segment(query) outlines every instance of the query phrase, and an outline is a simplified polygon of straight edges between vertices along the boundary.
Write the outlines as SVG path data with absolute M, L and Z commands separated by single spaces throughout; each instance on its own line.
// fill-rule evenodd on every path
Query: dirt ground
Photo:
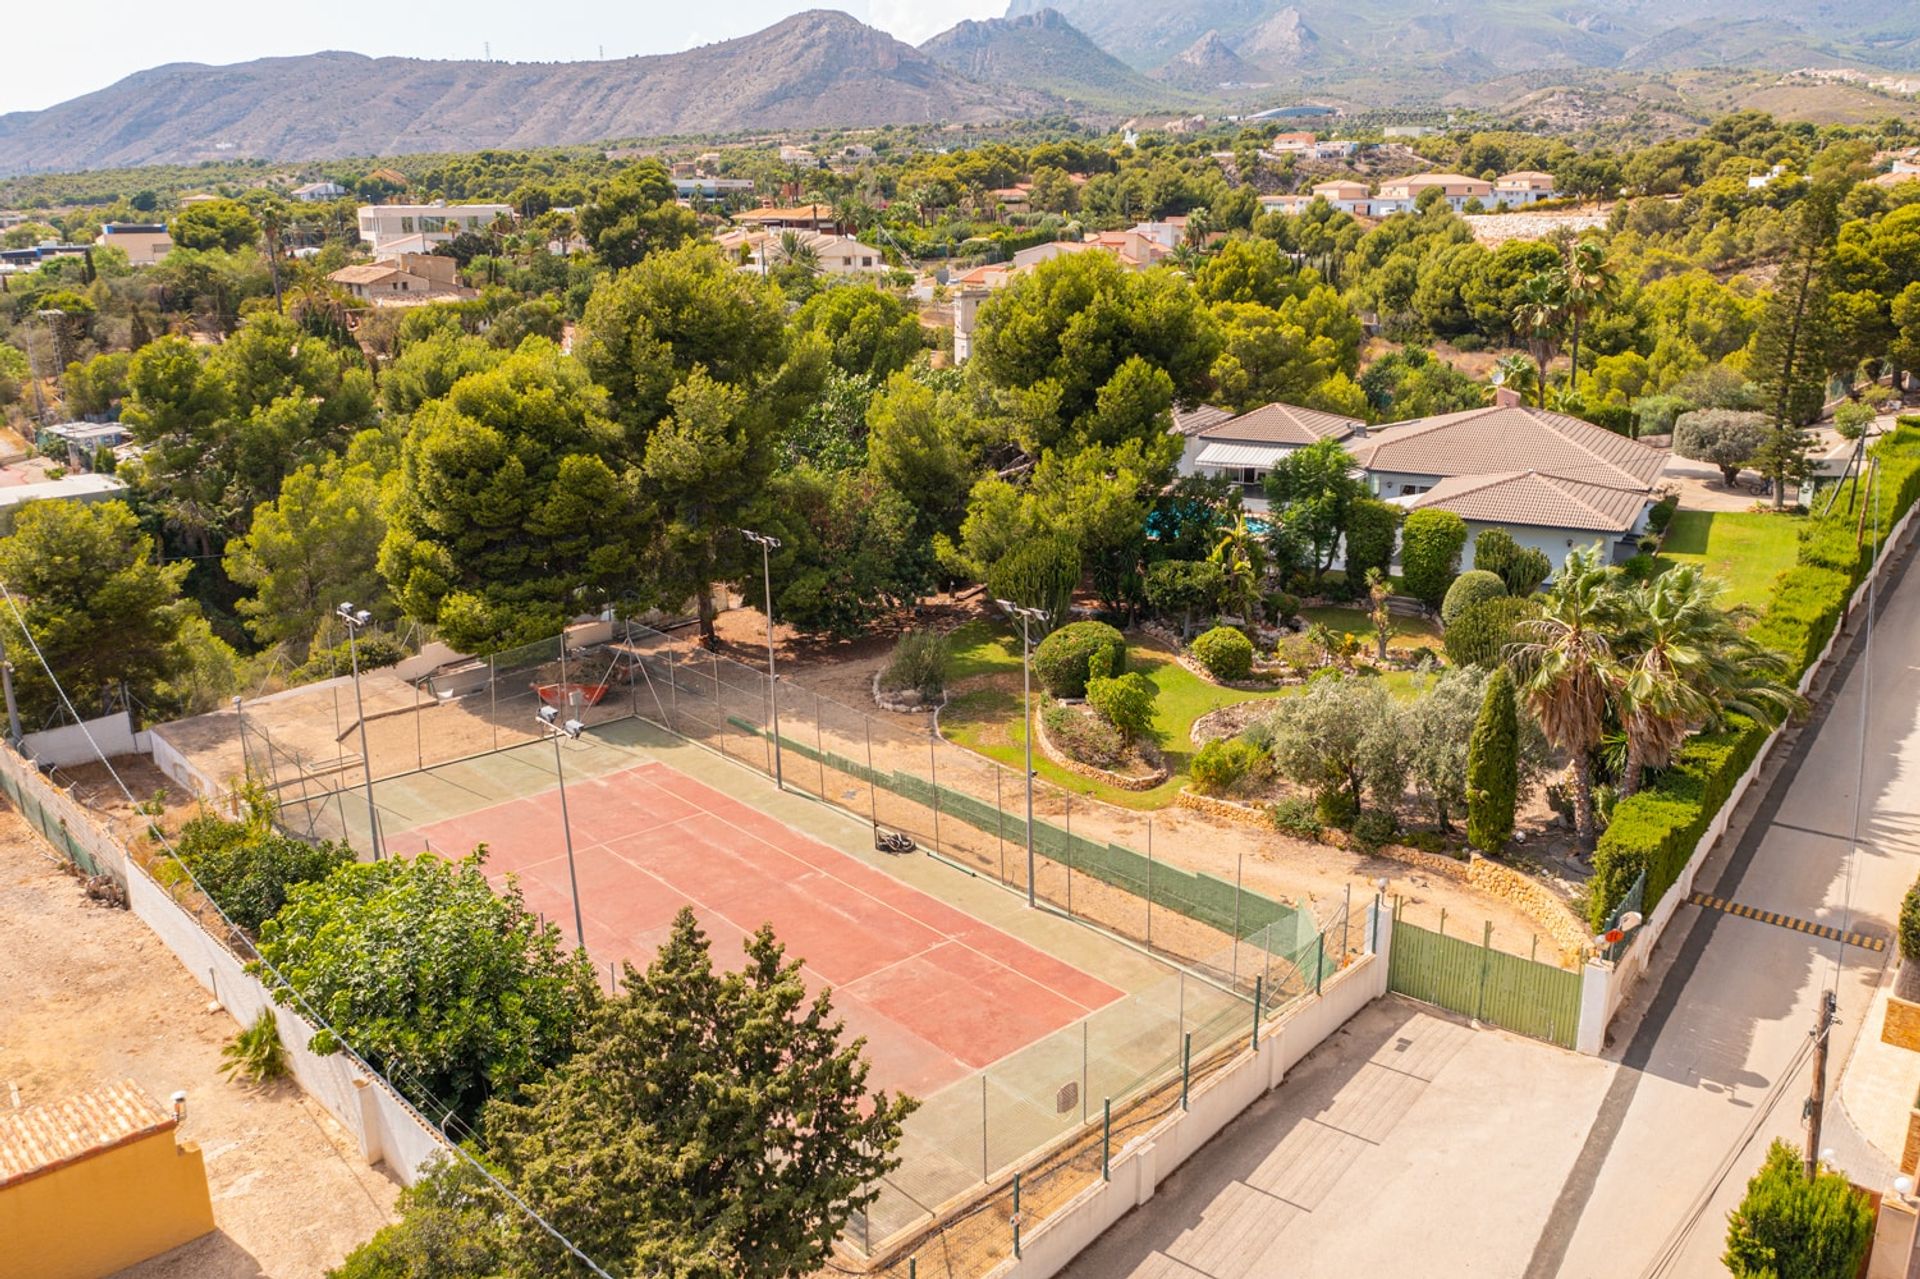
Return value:
M 51 1101 L 101 1083 L 130 1077 L 162 1101 L 177 1089 L 188 1094 L 183 1136 L 201 1145 L 219 1229 L 201 1239 L 121 1273 L 122 1279 L 305 1279 L 321 1275 L 390 1218 L 397 1186 L 380 1171 L 366 1167 L 349 1135 L 290 1083 L 261 1091 L 229 1083 L 218 1074 L 220 1049 L 237 1028 L 225 1012 L 207 1012 L 208 996 L 133 914 L 87 902 L 74 878 L 11 808 L 0 810 L 0 1009 L 0 1080 L 17 1089 L 22 1104 Z

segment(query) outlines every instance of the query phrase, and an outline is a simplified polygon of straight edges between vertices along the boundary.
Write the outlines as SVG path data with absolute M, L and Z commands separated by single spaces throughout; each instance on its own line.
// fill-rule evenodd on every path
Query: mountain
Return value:
M 1169 82 L 1197 86 L 1211 77 L 1191 70 L 1199 62 L 1224 63 L 1223 49 L 1281 87 L 1340 88 L 1373 104 L 1438 99 L 1472 84 L 1530 71 L 1596 69 L 1734 67 L 1785 70 L 1807 65 L 1846 65 L 1904 71 L 1920 64 L 1920 12 L 1878 0 L 1657 0 L 1386 0 L 1009 0 L 1009 18 L 1050 5 L 1097 43 L 1136 69 L 1161 72 Z
M 1217 31 L 1209 30 L 1199 40 L 1151 73 L 1170 84 L 1190 90 L 1204 92 L 1217 90 L 1227 86 L 1242 86 L 1264 81 L 1268 76 L 1241 58 Z
M 380 58 L 337 52 L 224 65 L 174 64 L 140 72 L 100 91 L 39 111 L 0 116 L 0 173 L 228 158 L 300 159 L 566 144 L 660 135 L 940 121 L 979 123 L 1058 110 L 1062 104 L 1035 90 L 968 80 L 912 47 L 838 12 L 810 10 L 749 36 L 675 54 L 610 61 L 532 64 Z
M 960 23 L 919 46 L 921 52 L 945 68 L 974 81 L 1044 91 L 1075 104 L 1124 110 L 1137 106 L 1169 104 L 1182 96 L 1132 69 L 1101 48 L 1051 7 L 1018 16 Z

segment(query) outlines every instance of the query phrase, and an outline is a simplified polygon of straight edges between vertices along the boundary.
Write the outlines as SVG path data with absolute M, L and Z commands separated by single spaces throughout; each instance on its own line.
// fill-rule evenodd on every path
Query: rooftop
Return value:
M 1439 477 L 1491 475 L 1533 471 L 1575 482 L 1641 490 L 1650 489 L 1665 465 L 1664 453 L 1574 417 L 1525 406 L 1495 406 L 1447 414 L 1378 429 L 1354 451 L 1360 464 L 1370 470 Z
M 1305 446 L 1325 439 L 1344 440 L 1365 432 L 1364 422 L 1317 410 L 1279 403 L 1272 403 L 1236 417 L 1205 426 L 1196 433 L 1208 440 L 1253 442 Z
M 1616 534 L 1631 530 L 1652 497 L 1648 489 L 1626 489 L 1569 480 L 1563 477 L 1528 471 L 1446 478 L 1407 504 L 1412 509 L 1438 508 L 1450 511 L 1464 519 L 1482 523 L 1588 530 Z
M 133 1081 L 128 1080 L 87 1090 L 59 1102 L 0 1112 L 0 1189 L 51 1171 L 85 1156 L 119 1146 L 148 1135 L 173 1129 L 178 1121 Z

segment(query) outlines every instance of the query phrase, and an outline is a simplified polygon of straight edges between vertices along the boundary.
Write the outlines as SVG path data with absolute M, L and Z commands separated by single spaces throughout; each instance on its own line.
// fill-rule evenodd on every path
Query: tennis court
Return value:
M 648 962 L 681 907 L 691 904 L 723 965 L 736 965 L 744 938 L 766 922 L 805 968 L 812 984 L 832 986 L 836 1009 L 854 1034 L 866 1036 L 876 1084 L 923 1097 L 1120 998 L 1122 991 L 654 759 L 598 775 L 572 777 L 565 787 L 587 948 L 597 962 Z M 490 878 L 517 877 L 528 906 L 573 932 L 573 904 L 562 828 L 560 789 L 552 787 L 417 827 L 387 839 L 388 852 L 407 856 L 427 848 L 451 853 L 486 843 Z

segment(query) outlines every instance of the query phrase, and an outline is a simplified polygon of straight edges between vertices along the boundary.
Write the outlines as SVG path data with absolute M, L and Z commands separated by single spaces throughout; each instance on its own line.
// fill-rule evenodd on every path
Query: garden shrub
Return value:
M 938 699 L 944 691 L 951 660 L 951 645 L 947 636 L 936 632 L 921 630 L 904 633 L 896 643 L 881 679 L 881 687 L 889 693 L 912 689 L 930 701 Z
M 1144 596 L 1150 607 L 1163 616 L 1181 618 L 1183 636 L 1190 629 L 1195 613 L 1206 613 L 1218 607 L 1225 585 L 1225 575 L 1220 564 L 1207 561 L 1166 560 L 1153 565 L 1147 570 L 1144 580 Z
M 1383 575 L 1388 574 L 1402 515 L 1401 509 L 1388 502 L 1362 497 L 1354 500 L 1349 508 L 1345 530 L 1345 560 L 1347 581 L 1364 582 L 1368 568 L 1377 568 Z
M 1152 726 L 1158 689 L 1137 671 L 1109 676 L 1114 660 L 1110 650 L 1096 649 L 1090 660 L 1087 687 L 1087 703 L 1103 718 L 1120 731 L 1124 745 L 1131 746 L 1134 742 L 1152 736 Z
M 1618 566 L 1619 573 L 1627 582 L 1638 583 L 1651 581 L 1659 573 L 1659 566 L 1653 556 L 1641 549 Z
M 1204 633 L 1193 641 L 1192 651 L 1195 658 L 1215 679 L 1232 680 L 1246 679 L 1251 675 L 1254 650 L 1252 642 L 1238 629 L 1221 626 Z
M 1738 1208 L 1730 1216 L 1724 1265 L 1738 1279 L 1853 1279 L 1862 1269 L 1874 1234 L 1875 1214 L 1871 1199 L 1853 1186 L 1845 1174 L 1823 1167 L 1809 1179 L 1800 1153 L 1784 1141 L 1774 1140 L 1762 1168 L 1754 1175 Z
M 291 888 L 298 884 L 325 879 L 334 869 L 355 859 L 350 846 L 336 840 L 312 844 L 282 833 L 272 825 L 273 804 L 257 784 L 242 788 L 243 819 L 232 821 L 206 809 L 185 824 L 173 844 L 180 861 L 228 919 L 252 932 L 280 911 Z
M 1468 607 L 1490 599 L 1507 596 L 1508 591 L 1503 579 L 1495 572 L 1482 569 L 1474 569 L 1460 575 L 1447 590 L 1441 609 L 1442 626 L 1451 626 Z
M 1903 900 L 1898 921 L 1897 933 L 1900 954 L 1903 960 L 1910 963 L 1920 963 L 1920 880 L 1908 890 Z
M 1276 625 L 1287 623 L 1298 616 L 1299 604 L 1298 597 L 1286 592 L 1269 592 L 1264 599 L 1267 622 Z
M 1197 788 L 1208 794 L 1227 794 L 1262 768 L 1266 755 L 1256 743 L 1240 738 L 1207 741 L 1194 755 L 1189 766 L 1190 777 Z
M 1465 521 L 1452 512 L 1435 509 L 1422 509 L 1410 513 L 1403 527 L 1401 555 L 1405 590 L 1434 609 L 1440 606 L 1457 570 L 1457 566 L 1468 535 Z
M 1363 850 L 1373 851 L 1393 841 L 1398 829 L 1398 823 L 1390 812 L 1379 809 L 1368 809 L 1353 820 L 1351 832 L 1354 840 Z
M 1051 633 L 1035 647 L 1032 660 L 1033 672 L 1050 695 L 1057 698 L 1080 698 L 1085 696 L 1093 654 L 1103 650 L 1111 654 L 1108 670 L 1121 671 L 1125 664 L 1125 640 L 1119 631 L 1105 622 L 1086 621 L 1071 623 Z
M 1315 801 L 1306 797 L 1290 796 L 1275 802 L 1268 809 L 1269 820 L 1278 832 L 1302 839 L 1318 841 L 1323 827 Z
M 1499 853 L 1512 836 L 1518 795 L 1519 733 L 1515 688 L 1506 667 L 1501 665 L 1487 682 L 1480 709 L 1470 735 L 1467 756 L 1467 833 L 1470 844 L 1486 852 Z
M 1315 793 L 1313 804 L 1314 814 L 1322 825 L 1343 829 L 1352 827 L 1359 815 L 1358 805 L 1346 790 L 1326 789 Z
M 1053 705 L 1043 711 L 1044 725 L 1049 738 L 1057 748 L 1078 762 L 1100 768 L 1113 768 L 1124 760 L 1127 750 L 1120 730 L 1105 719 L 1076 707 Z
M 290 684 L 304 684 L 351 674 L 357 657 L 358 668 L 362 673 L 394 665 L 409 656 L 407 649 L 393 636 L 372 632 L 350 642 L 345 640 L 333 646 L 311 650 L 306 661 L 291 671 L 287 679 Z
M 1679 494 L 1667 494 L 1650 509 L 1648 515 L 1648 528 L 1654 535 L 1663 535 L 1678 508 L 1679 502 Z
M 1510 595 L 1521 596 L 1532 595 L 1552 574 L 1552 564 L 1544 553 L 1535 548 L 1522 548 L 1504 529 L 1491 528 L 1482 530 L 1474 542 L 1474 570 L 1484 570 L 1498 575 Z

